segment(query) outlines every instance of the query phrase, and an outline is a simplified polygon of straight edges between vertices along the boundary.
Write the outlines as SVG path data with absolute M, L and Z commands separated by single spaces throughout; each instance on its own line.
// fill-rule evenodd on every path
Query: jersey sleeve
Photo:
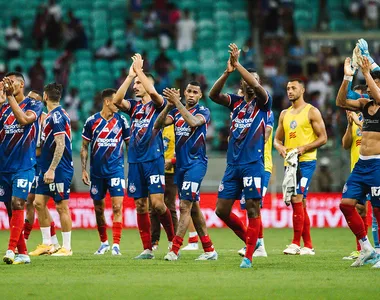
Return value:
M 58 135 L 63 134 L 66 132 L 66 127 L 67 123 L 61 112 L 57 111 L 53 114 L 52 118 L 53 122 L 52 131 L 53 129 L 53 134 L 54 136 Z
M 208 124 L 210 121 L 210 113 L 209 109 L 202 106 L 201 106 L 198 112 L 195 116 L 199 116 L 198 115 L 202 116 L 205 122 L 205 124 Z
M 87 119 L 84 125 L 82 132 L 82 138 L 88 141 L 91 141 L 92 139 L 92 122 L 93 118 L 91 117 Z
M 122 111 L 129 115 L 130 117 L 133 113 L 135 108 L 138 104 L 138 101 L 131 99 L 126 100 L 124 101 L 128 101 L 130 105 L 130 108 L 128 110 L 122 109 L 120 110 Z
M 43 103 L 41 101 L 31 100 L 26 110 L 26 114 L 28 112 L 30 112 L 35 115 L 35 120 L 37 120 L 40 116 L 42 113 L 43 107 Z
M 229 98 L 229 102 L 228 107 L 231 111 L 233 111 L 237 103 L 242 101 L 243 99 L 243 97 L 235 94 L 227 94 L 228 98 Z
M 122 129 L 122 133 L 123 139 L 124 140 L 126 141 L 130 139 L 130 127 L 127 120 L 124 116 L 121 116 Z
M 163 103 L 160 105 L 158 105 L 154 104 L 155 107 L 158 112 L 160 112 L 165 108 L 167 104 L 167 100 L 163 97 L 162 96 L 163 100 Z
M 170 112 L 169 112 L 167 116 L 171 119 L 172 119 L 173 123 L 175 122 L 175 115 L 177 111 L 177 108 L 172 109 Z
M 268 113 L 269 115 L 268 120 L 266 126 L 269 127 L 273 128 L 274 126 L 274 116 L 273 111 L 269 111 Z

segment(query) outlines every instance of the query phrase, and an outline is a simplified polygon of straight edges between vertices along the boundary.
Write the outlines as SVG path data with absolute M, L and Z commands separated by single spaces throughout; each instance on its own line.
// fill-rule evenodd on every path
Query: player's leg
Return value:
M 180 218 L 176 234 L 173 239 L 171 249 L 170 247 L 170 252 L 165 255 L 164 259 L 168 261 L 170 261 L 177 260 L 180 247 L 182 246 L 183 241 L 183 237 L 185 236 L 191 217 L 191 209 L 193 205 L 193 202 L 189 200 L 181 200 L 180 203 Z
M 16 263 L 14 264 L 25 264 L 30 263 L 30 259 L 28 255 L 24 238 L 23 234 L 24 216 L 24 212 L 25 202 L 27 198 L 34 176 L 34 168 L 29 170 L 14 174 L 11 174 L 11 178 L 8 178 L 8 186 L 11 186 L 12 202 L 12 216 L 11 221 L 10 236 L 9 240 L 8 249 L 5 256 L 2 260 L 8 264 Z M 15 254 L 14 254 L 16 246 L 18 246 L 19 254 L 15 260 Z M 0 181 L 4 181 L 2 178 Z
M 112 255 L 121 255 L 120 248 L 120 243 L 122 232 L 123 225 L 122 220 L 123 202 L 124 196 L 114 196 L 116 197 L 111 197 L 113 214 L 113 226 L 112 228 L 113 236 Z
M 380 249 L 379 236 L 378 225 L 375 214 L 374 210 L 372 208 L 372 232 L 374 243 L 375 248 L 378 254 L 380 254 Z
M 155 210 L 153 210 L 151 201 L 150 197 L 148 198 L 149 202 L 149 212 L 151 224 L 151 230 L 152 250 L 154 251 L 158 249 L 158 248 L 160 237 L 161 230 L 161 226 L 159 218 Z
M 208 232 L 205 219 L 203 214 L 200 208 L 200 204 L 199 201 L 195 201 L 193 205 L 191 212 L 192 221 L 199 236 L 201 241 L 204 252 L 204 253 L 199 256 L 196 260 L 216 260 L 218 259 L 218 255 L 210 238 L 208 234 Z
M 144 176 L 143 168 L 142 163 L 130 163 L 128 171 L 128 196 L 134 199 L 136 209 L 137 217 L 137 223 L 141 240 L 143 245 L 143 252 L 134 259 L 153 259 L 151 234 L 151 225 L 149 215 L 148 190 L 148 186 Z
M 194 224 L 192 220 L 191 219 L 189 225 L 188 230 L 189 236 L 188 241 L 188 245 L 183 248 L 182 250 L 186 251 L 197 250 L 199 249 L 198 242 L 199 239 L 198 234 L 195 228 Z
M 35 197 L 35 193 L 29 193 L 26 203 L 26 214 L 24 224 L 24 236 L 25 240 L 28 240 L 29 238 L 30 233 L 33 227 L 35 216 L 35 210 L 33 204 Z
M 148 184 L 149 193 L 152 203 L 152 209 L 159 215 L 159 219 L 167 235 L 168 241 L 171 242 L 175 234 L 172 219 L 171 213 L 167 207 L 164 202 L 165 179 L 164 172 L 164 159 L 165 158 L 161 157 L 154 161 L 148 162 L 142 164 L 144 169 L 144 175 L 145 179 Z
M 178 223 L 178 218 L 176 210 L 176 202 L 177 186 L 175 183 L 175 175 L 173 174 L 165 174 L 165 185 L 164 200 L 165 204 L 169 210 L 171 215 L 174 231 L 175 232 L 177 231 Z
M 102 255 L 110 250 L 110 247 L 108 239 L 107 231 L 107 227 L 104 214 L 105 204 L 105 198 L 98 200 L 93 199 L 94 206 L 96 219 L 97 227 L 100 240 L 100 246 L 98 250 L 93 254 L 97 255 Z M 95 191 L 93 188 L 91 189 Z
M 376 223 L 379 224 L 380 224 L 380 199 L 375 199 L 371 201 L 373 210 L 373 214 L 376 220 Z M 373 268 L 380 269 L 380 264 L 379 255 L 377 255 L 375 264 L 373 267 Z
M 245 244 L 246 240 L 246 227 L 238 216 L 232 212 L 232 207 L 236 199 L 240 199 L 241 191 L 243 187 L 238 175 L 239 171 L 237 166 L 227 165 L 227 167 L 223 178 L 219 186 L 218 196 L 215 213 Z

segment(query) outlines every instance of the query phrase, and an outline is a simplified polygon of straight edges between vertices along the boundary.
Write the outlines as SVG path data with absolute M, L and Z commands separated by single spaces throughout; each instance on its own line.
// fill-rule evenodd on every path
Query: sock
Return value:
M 98 226 L 98 231 L 101 242 L 103 243 L 108 240 L 107 231 L 106 225 L 102 225 Z
M 50 232 L 52 237 L 56 235 L 55 226 L 55 224 L 53 220 L 50 225 Z
M 68 249 L 66 250 L 71 250 L 71 231 L 69 232 L 62 232 L 63 244 L 63 248 Z
M 304 243 L 304 247 L 306 247 L 312 249 L 312 243 L 310 231 L 310 220 L 307 211 L 306 207 L 304 207 L 304 221 L 303 225 L 302 238 Z
M 144 250 L 147 249 L 152 250 L 151 232 L 150 228 L 151 226 L 150 222 L 149 213 L 145 213 L 141 214 L 137 214 L 137 222 L 140 234 L 140 236 L 142 241 Z
M 245 257 L 252 261 L 252 256 L 254 252 L 258 238 L 259 231 L 260 227 L 261 218 L 260 216 L 256 218 L 249 218 L 248 221 L 248 226 L 246 236 L 247 236 L 246 245 L 246 250 Z
M 112 229 L 113 233 L 113 243 L 118 245 L 120 244 L 122 229 L 122 223 L 120 222 L 114 222 L 113 225 Z
M 300 246 L 300 243 L 303 230 L 304 222 L 304 213 L 303 204 L 304 203 L 301 202 L 297 203 L 292 203 L 293 209 L 293 233 L 294 231 L 292 243 L 297 245 Z
M 365 217 L 361 217 L 363 221 L 364 225 L 365 233 L 367 236 L 368 228 L 368 223 L 367 216 L 363 216 Z M 360 251 L 361 250 L 361 246 L 359 241 L 360 240 L 356 238 L 356 241 L 357 251 Z
M 165 213 L 159 216 L 160 223 L 161 223 L 167 235 L 168 240 L 170 243 L 173 239 L 175 235 L 172 219 L 170 211 L 167 207 Z
M 27 255 L 28 254 L 27 252 L 27 248 L 24 237 L 24 233 L 22 232 L 21 232 L 17 245 L 18 253 L 21 254 Z
M 258 238 L 258 240 L 263 248 L 265 248 L 264 239 L 265 238 Z
M 374 211 L 373 210 L 372 219 L 372 233 L 375 247 L 378 248 L 380 247 L 379 243 L 379 239 L 378 226 L 376 218 Z
M 361 249 L 374 250 L 372 246 L 369 241 L 367 236 L 364 237 L 360 239 L 359 240 L 359 244 L 360 242 Z
M 202 241 L 202 246 L 204 250 L 204 252 L 212 252 L 214 251 L 214 247 L 212 242 L 209 236 L 207 235 L 200 237 L 201 243 Z
M 189 236 L 188 243 L 198 243 L 198 236 L 197 232 L 189 232 Z
M 183 238 L 180 237 L 176 235 L 176 237 L 175 235 L 172 241 L 173 242 L 171 250 L 172 251 L 177 255 L 178 255 L 179 250 L 183 243 Z
M 51 241 L 53 245 L 58 245 L 59 244 L 58 240 L 57 235 L 55 235 L 51 237 Z
M 10 236 L 9 241 L 8 250 L 12 250 L 14 252 L 20 237 L 20 235 L 22 232 L 23 227 L 24 223 L 24 210 L 13 210 L 12 215 L 12 217 L 10 221 Z
M 263 239 L 263 226 L 261 218 L 260 219 L 260 225 L 258 238 L 261 239 Z
M 346 220 L 349 227 L 354 234 L 359 240 L 366 237 L 366 235 L 363 221 L 359 214 L 355 208 L 355 206 L 351 205 L 344 204 L 340 203 L 340 208 Z
M 361 249 L 360 242 L 359 244 L 359 239 L 356 238 L 356 247 L 357 251 L 360 251 Z
M 52 243 L 51 238 L 51 234 L 50 227 L 40 227 L 42 235 L 43 243 L 45 245 L 51 245 Z
M 24 225 L 24 239 L 28 240 L 28 239 L 33 227 L 33 224 L 29 223 L 29 221 L 27 220 L 25 220 Z
M 247 234 L 247 229 L 243 223 L 238 216 L 231 212 L 229 216 L 225 219 L 222 219 L 227 226 L 234 231 L 237 236 L 245 243 L 246 242 Z

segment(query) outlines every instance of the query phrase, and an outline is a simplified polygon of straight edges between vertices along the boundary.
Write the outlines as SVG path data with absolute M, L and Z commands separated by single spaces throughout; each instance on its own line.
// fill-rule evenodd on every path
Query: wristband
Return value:
M 344 80 L 346 80 L 352 82 L 353 78 L 353 76 L 350 76 L 344 75 Z
M 378 65 L 377 66 L 376 62 L 373 62 L 370 67 L 371 69 L 371 71 L 378 70 L 380 69 Z
M 174 166 L 176 163 L 176 157 L 175 157 L 171 159 L 171 162 Z

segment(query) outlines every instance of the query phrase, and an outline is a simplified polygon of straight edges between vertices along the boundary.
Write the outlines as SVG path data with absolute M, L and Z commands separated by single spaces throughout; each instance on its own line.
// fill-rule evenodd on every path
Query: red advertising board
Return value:
M 347 226 L 343 216 L 339 209 L 341 193 L 310 193 L 308 196 L 308 211 L 310 218 L 312 227 L 343 227 Z M 261 211 L 264 228 L 285 228 L 292 227 L 292 209 L 284 204 L 281 194 L 268 194 L 264 200 L 264 205 Z M 96 228 L 96 220 L 92 201 L 88 193 L 72 193 L 70 199 L 70 205 L 73 223 L 73 228 Z M 217 194 L 213 193 L 201 193 L 201 207 L 206 219 L 207 227 L 224 227 L 223 222 L 216 216 L 214 212 Z M 136 213 L 133 199 L 126 197 L 124 201 L 123 214 L 123 223 L 125 228 L 137 228 Z M 0 230 L 9 228 L 8 218 L 4 205 L 0 203 Z M 108 226 L 112 226 L 112 208 L 110 199 L 106 199 L 106 203 L 105 216 Z M 48 205 L 53 218 L 57 227 L 60 228 L 59 216 L 54 207 L 54 202 L 51 200 Z M 233 212 L 243 219 L 244 221 L 246 217 L 245 211 L 240 210 L 238 201 L 236 200 Z M 37 219 L 35 226 L 38 226 Z

